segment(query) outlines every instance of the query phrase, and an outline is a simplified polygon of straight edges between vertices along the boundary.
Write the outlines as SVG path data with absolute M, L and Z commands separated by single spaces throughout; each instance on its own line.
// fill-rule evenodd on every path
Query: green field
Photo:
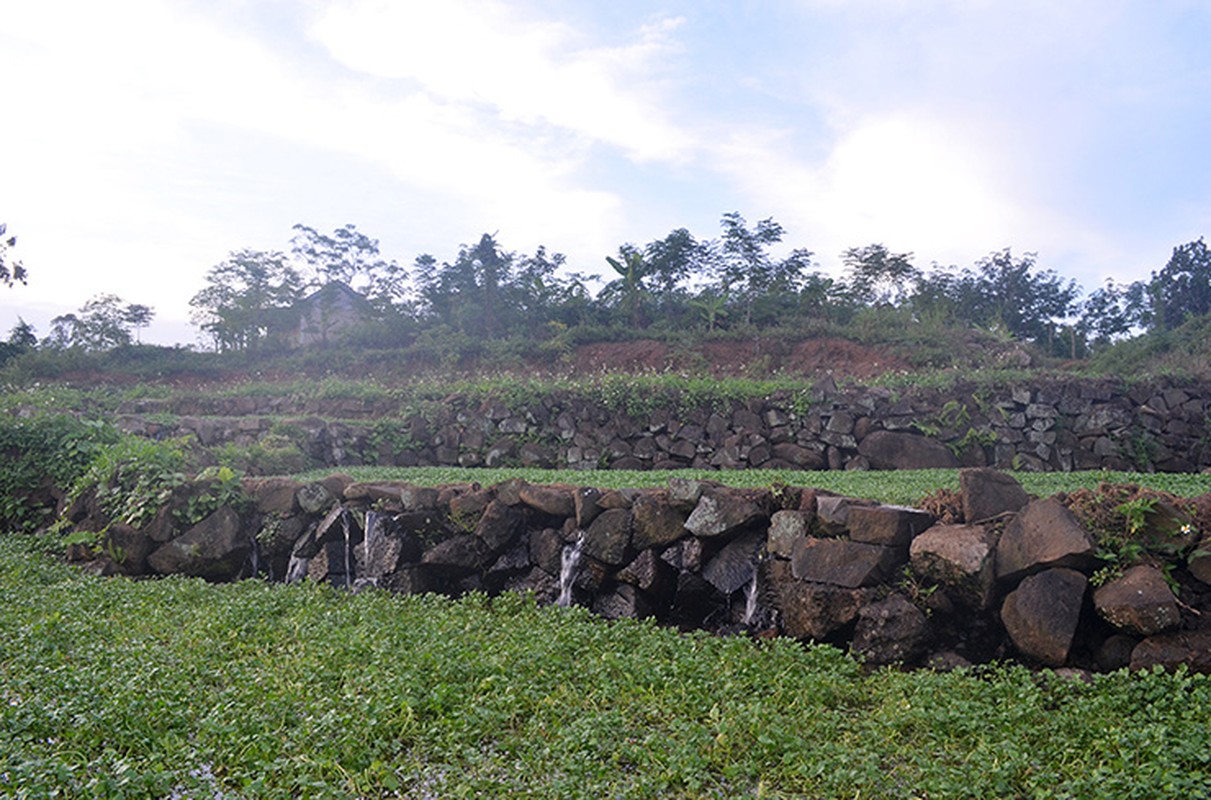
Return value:
M 0 545 L 0 796 L 13 797 L 281 798 L 303 797 L 782 798 L 1032 797 L 1189 798 L 1211 794 L 1211 677 L 1117 672 L 1084 683 L 1004 665 L 957 673 L 864 671 L 846 655 L 829 647 L 680 633 L 640 622 L 604 622 L 579 609 L 539 608 L 528 597 L 349 595 L 319 585 L 209 584 L 181 579 L 135 581 L 86 577 L 47 554 L 48 538 L 5 536 Z
M 300 480 L 314 480 L 341 471 L 360 481 L 400 480 L 428 486 L 475 481 L 485 486 L 517 477 L 536 484 L 562 483 L 600 488 L 639 488 L 664 486 L 673 477 L 708 480 L 739 487 L 765 487 L 781 485 L 816 488 L 887 503 L 912 504 L 939 489 L 959 490 L 959 471 L 954 469 L 871 471 L 738 470 L 726 471 L 700 470 L 644 471 L 610 470 L 589 471 L 516 468 L 485 469 L 348 467 L 317 470 L 297 476 Z M 1062 473 L 1010 472 L 1028 492 L 1041 497 L 1082 488 L 1096 488 L 1099 483 L 1135 484 L 1185 497 L 1194 497 L 1211 491 L 1211 474 L 1150 473 L 1089 471 Z

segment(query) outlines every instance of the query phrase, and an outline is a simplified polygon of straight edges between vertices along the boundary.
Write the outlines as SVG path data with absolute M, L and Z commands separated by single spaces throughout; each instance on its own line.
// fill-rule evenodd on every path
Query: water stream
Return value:
M 746 604 L 742 621 L 745 626 L 752 626 L 757 614 L 758 608 L 758 569 L 754 563 L 753 574 L 751 580 L 744 588 Z
M 560 591 L 556 602 L 559 607 L 571 606 L 573 585 L 579 574 L 580 561 L 584 536 L 581 532 L 574 542 L 565 546 L 562 551 L 561 558 L 561 569 L 559 581 Z
M 289 562 L 285 578 L 285 583 L 292 583 L 303 580 L 307 577 L 311 559 L 298 556 L 292 556 Z

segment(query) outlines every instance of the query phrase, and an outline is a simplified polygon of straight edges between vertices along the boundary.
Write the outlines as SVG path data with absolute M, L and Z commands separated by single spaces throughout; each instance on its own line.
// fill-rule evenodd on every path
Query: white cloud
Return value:
M 692 144 L 691 138 L 665 119 L 649 73 L 674 46 L 668 37 L 680 22 L 672 18 L 640 28 L 635 42 L 609 48 L 585 44 L 581 33 L 558 21 L 524 19 L 513 7 L 490 0 L 446 0 L 440 3 L 396 3 L 367 0 L 332 7 L 312 28 L 312 35 L 328 49 L 333 57 L 353 70 L 385 78 L 413 80 L 426 91 L 447 100 L 492 109 L 502 120 L 541 128 L 546 124 L 590 142 L 598 141 L 621 147 L 637 159 L 678 160 Z

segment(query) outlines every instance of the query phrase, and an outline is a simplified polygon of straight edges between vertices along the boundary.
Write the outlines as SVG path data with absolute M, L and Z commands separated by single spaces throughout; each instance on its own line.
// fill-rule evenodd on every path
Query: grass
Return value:
M 345 467 L 314 470 L 295 476 L 303 481 L 316 480 L 339 471 L 362 481 L 400 480 L 430 486 L 452 483 L 478 482 L 485 486 L 516 477 L 538 484 L 563 483 L 601 488 L 643 488 L 664 486 L 674 477 L 710 480 L 733 486 L 760 487 L 780 485 L 817 488 L 888 503 L 912 505 L 939 488 L 958 490 L 959 470 L 945 469 L 883 471 L 707 470 L 634 471 L 618 470 L 583 471 L 517 468 L 464 469 L 460 468 L 420 468 Z M 1193 497 L 1211 491 L 1211 474 L 1143 473 L 1103 471 L 1060 473 L 1010 472 L 1028 492 L 1042 497 L 1079 488 L 1095 488 L 1100 483 L 1132 483 L 1186 497 Z
M 219 586 L 179 578 L 138 582 L 89 578 L 39 555 L 35 538 L 7 536 L 0 541 L 0 795 L 19 797 L 520 797 L 543 798 L 1193 797 L 1211 791 L 1211 678 L 1183 674 L 1109 674 L 1088 685 L 1006 666 L 947 674 L 880 671 L 867 675 L 851 659 L 828 647 L 678 633 L 641 622 L 605 623 L 578 609 L 538 608 L 528 597 L 347 595 L 318 585 L 281 586 L 252 582 Z

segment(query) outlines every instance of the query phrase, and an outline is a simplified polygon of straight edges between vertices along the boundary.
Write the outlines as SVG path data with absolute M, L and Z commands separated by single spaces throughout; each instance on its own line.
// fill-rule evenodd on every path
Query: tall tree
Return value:
M 1153 273 L 1149 288 L 1154 304 L 1154 324 L 1162 330 L 1168 330 L 1179 326 L 1189 317 L 1211 313 L 1211 254 L 1202 237 L 1197 240 L 1175 247 L 1168 263 L 1159 272 Z
M 190 300 L 194 324 L 211 337 L 217 350 L 256 350 L 266 341 L 275 327 L 283 328 L 287 325 L 290 307 L 302 296 L 303 278 L 282 252 L 244 249 L 230 253 L 227 259 L 211 268 L 206 275 L 207 285 Z
M 726 288 L 742 307 L 746 324 L 753 323 L 755 312 L 760 311 L 758 322 L 773 322 L 779 313 L 797 305 L 797 295 L 805 275 L 811 265 L 812 252 L 797 248 L 786 259 L 776 260 L 768 251 L 769 247 L 782 241 L 786 230 L 771 218 L 760 221 L 750 230 L 744 218 L 737 211 L 723 214 L 719 264 L 717 274 L 719 289 Z
M 1079 333 L 1083 335 L 1089 348 L 1095 351 L 1105 349 L 1117 339 L 1126 335 L 1134 329 L 1143 325 L 1148 312 L 1144 285 L 1138 282 L 1124 287 L 1108 279 L 1103 286 L 1092 292 L 1080 305 L 1080 318 L 1076 326 Z
M 92 351 L 107 350 L 132 344 L 131 327 L 136 324 L 146 324 L 155 315 L 150 307 L 134 304 L 124 304 L 121 298 L 113 294 L 99 294 L 88 301 L 76 312 L 52 318 L 52 329 L 47 343 L 54 347 L 76 347 Z
M 1074 281 L 1064 281 L 1052 270 L 1036 271 L 1036 254 L 1027 252 L 1015 260 L 1010 249 L 1006 248 L 987 257 L 977 263 L 978 275 L 975 288 L 976 311 L 982 314 L 986 323 L 1000 322 L 1015 337 L 1040 343 L 1050 339 L 1059 320 L 1071 316 L 1079 292 Z
M 15 247 L 17 240 L 15 236 L 9 236 L 5 238 L 8 226 L 4 223 L 0 223 L 0 282 L 11 287 L 15 282 L 26 283 L 27 273 L 21 261 L 11 259 L 8 252 L 11 248 Z
M 847 283 L 850 294 L 854 302 L 862 304 L 898 304 L 902 297 L 909 292 L 921 273 L 912 263 L 913 253 L 892 253 L 882 244 L 872 244 L 861 248 L 850 248 L 843 253 L 842 260 L 849 274 Z
M 404 297 L 406 270 L 393 261 L 381 258 L 378 241 L 357 230 L 355 225 L 349 224 L 334 230 L 332 234 L 324 234 L 306 225 L 297 224 L 292 228 L 298 233 L 291 239 L 292 251 L 298 260 L 311 268 L 313 275 L 312 283 L 319 285 L 338 280 L 365 296 L 382 312 L 389 310 L 394 303 Z

